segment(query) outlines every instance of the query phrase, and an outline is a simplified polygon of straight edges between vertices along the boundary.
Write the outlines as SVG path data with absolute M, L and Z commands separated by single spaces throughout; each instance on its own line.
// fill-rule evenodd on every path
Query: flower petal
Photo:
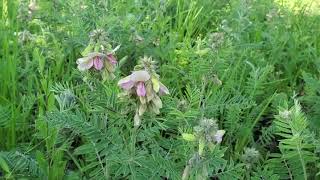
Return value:
M 146 104 L 147 102 L 147 98 L 143 96 L 139 96 L 140 103 L 142 104 Z
M 155 94 L 152 86 L 152 83 L 146 83 L 146 88 L 147 94 L 146 92 L 147 97 L 147 101 L 150 102 L 153 98 Z
M 138 113 L 140 117 L 141 116 L 142 116 L 147 109 L 147 105 L 145 104 L 141 104 L 139 107 Z
M 160 82 L 159 81 L 160 85 L 159 94 L 161 95 L 165 95 L 170 94 L 170 93 L 167 87 Z
M 135 82 L 139 82 L 140 81 L 144 82 L 150 79 L 150 76 L 148 72 L 143 70 L 139 70 L 141 71 L 134 71 L 131 75 L 131 80 Z
M 139 115 L 138 112 L 137 112 L 134 117 L 134 125 L 135 127 L 139 127 L 141 123 L 141 120 Z
M 158 108 L 160 108 L 158 109 L 162 108 L 162 102 L 160 98 L 158 97 L 160 96 L 155 95 L 153 99 L 152 100 L 153 104 Z
M 137 85 L 137 87 L 136 91 L 138 96 L 144 96 L 142 97 L 146 96 L 146 90 L 145 86 L 143 82 L 139 82 Z
M 118 84 L 120 87 L 126 90 L 127 90 L 131 89 L 134 85 L 135 84 L 130 78 L 130 76 L 128 76 L 124 78 L 119 81 Z
M 107 56 L 105 54 L 97 52 L 90 52 L 92 53 L 88 53 L 87 56 L 88 58 L 92 58 L 97 57 L 97 56 L 101 58 L 105 58 Z
M 76 64 L 80 64 L 88 62 L 90 59 L 87 57 L 84 57 L 80 58 L 76 60 Z
M 158 79 L 154 77 L 152 77 L 151 82 L 152 80 L 153 88 L 153 89 L 156 93 L 159 92 L 160 88 L 160 84 Z
M 93 60 L 87 57 L 82 57 L 84 58 L 80 58 L 75 62 L 79 65 L 77 67 L 80 71 L 84 71 L 90 69 L 93 65 Z
M 151 110 L 156 114 L 160 114 L 159 108 L 153 104 L 151 104 Z
M 222 138 L 225 133 L 225 130 L 218 130 L 214 136 L 215 139 L 217 143 L 221 143 L 222 142 Z
M 102 61 L 101 57 L 95 57 L 93 61 L 93 62 L 95 69 L 100 70 L 103 68 L 103 59 Z
M 114 55 L 113 54 L 109 54 L 108 53 L 107 58 L 111 64 L 115 65 L 116 63 L 117 65 L 117 61 Z

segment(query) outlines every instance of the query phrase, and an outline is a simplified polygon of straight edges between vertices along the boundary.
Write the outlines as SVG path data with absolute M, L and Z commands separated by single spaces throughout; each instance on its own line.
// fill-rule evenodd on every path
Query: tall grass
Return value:
M 0 36 L 0 178 L 13 179 L 182 179 L 317 179 L 319 174 L 319 110 L 318 102 L 319 97 L 320 17 L 317 13 L 318 7 L 316 3 L 303 2 L 295 5 L 282 1 L 247 0 L 219 1 L 210 0 L 126 1 L 98 1 L 94 0 L 46 1 L 38 0 L 35 9 L 30 12 L 29 1 L 2 0 L 0 4 L 1 13 Z M 159 115 L 146 113 L 139 128 L 133 127 L 134 110 L 129 105 L 131 101 L 118 98 L 121 91 L 116 82 L 132 70 L 139 58 L 147 55 L 156 60 L 161 80 L 170 90 L 170 95 L 161 97 L 163 106 Z M 116 55 L 119 62 L 116 68 L 115 80 L 101 81 L 94 74 L 78 72 L 76 61 L 90 41 L 89 33 L 96 29 L 103 29 L 107 34 L 109 44 L 121 46 Z M 203 143 L 203 139 L 195 130 L 204 119 L 214 119 L 216 128 L 226 131 L 221 144 Z

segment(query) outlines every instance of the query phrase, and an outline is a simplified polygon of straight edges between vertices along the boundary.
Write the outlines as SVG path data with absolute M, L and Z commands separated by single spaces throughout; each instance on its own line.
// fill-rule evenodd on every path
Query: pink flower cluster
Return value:
M 148 72 L 144 70 L 139 70 L 141 71 L 136 71 L 132 72 L 132 74 L 122 79 L 118 82 L 118 84 L 122 89 L 127 90 L 135 89 L 137 95 L 143 97 L 144 97 L 147 95 L 146 86 L 146 82 L 150 80 L 151 77 Z M 160 95 L 165 94 L 169 94 L 169 91 L 166 86 L 165 86 L 160 82 L 158 82 L 159 84 L 159 88 L 158 90 L 154 88 L 154 89 L 158 91 L 155 92 L 159 92 Z M 153 82 L 153 87 L 157 86 L 155 80 Z
M 139 62 L 141 63 L 134 68 L 139 70 L 134 71 L 128 76 L 120 80 L 118 83 L 119 86 L 126 91 L 125 96 L 133 97 L 137 103 L 136 109 L 136 113 L 134 117 L 134 124 L 137 128 L 140 124 L 142 115 L 148 110 L 155 113 L 155 114 L 159 114 L 162 107 L 162 102 L 159 96 L 169 94 L 168 88 L 159 81 L 159 76 L 155 72 L 155 63 L 151 58 L 145 57 Z
M 143 57 L 140 62 L 135 68 L 139 70 L 134 71 L 128 76 L 120 80 L 118 83 L 119 86 L 126 91 L 124 95 L 129 97 L 130 99 L 132 96 L 135 101 L 138 100 L 135 105 L 136 110 L 136 114 L 134 118 L 135 126 L 139 126 L 141 121 L 140 117 L 144 114 L 145 111 L 149 110 L 157 114 L 159 114 L 162 107 L 162 102 L 159 96 L 169 94 L 168 88 L 159 81 L 159 75 L 156 74 L 155 69 L 156 69 L 155 62 L 151 57 Z M 91 39 L 91 41 L 82 53 L 83 57 L 76 60 L 77 67 L 80 71 L 84 71 L 94 69 L 101 72 L 101 75 L 103 80 L 115 78 L 114 72 L 117 61 L 113 53 L 118 50 L 120 46 L 118 46 L 111 51 L 112 47 L 104 38 L 103 31 L 99 30 L 93 32 Z
M 115 65 L 117 64 L 117 61 L 115 57 L 112 53 L 106 55 L 102 53 L 94 52 L 92 53 L 88 53 L 87 56 L 80 58 L 76 61 L 79 70 L 82 71 L 88 70 L 92 68 L 93 67 L 97 70 L 101 70 L 105 65 L 105 63 L 109 63 L 114 66 Z

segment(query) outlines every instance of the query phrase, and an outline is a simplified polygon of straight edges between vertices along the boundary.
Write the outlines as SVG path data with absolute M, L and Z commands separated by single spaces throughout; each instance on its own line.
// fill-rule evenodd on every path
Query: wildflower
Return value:
M 150 58 L 144 56 L 136 67 L 135 65 L 135 70 L 128 76 L 122 79 L 118 82 L 118 86 L 119 86 L 127 92 L 126 95 L 136 100 L 138 100 L 137 104 L 136 113 L 134 119 L 134 123 L 136 127 L 140 125 L 141 121 L 141 117 L 148 109 L 156 114 L 159 114 L 162 107 L 162 102 L 159 96 L 169 94 L 169 91 L 167 87 L 159 81 L 159 75 L 155 71 L 155 62 Z
M 84 71 L 89 69 L 93 67 L 97 70 L 101 70 L 103 68 L 104 64 L 104 62 L 103 62 L 106 57 L 107 56 L 101 53 L 97 53 L 93 52 L 95 53 L 90 53 L 86 56 L 82 58 L 79 58 L 76 63 L 78 64 L 78 68 L 80 71 Z
M 138 96 L 146 96 L 146 91 L 145 82 L 149 80 L 150 78 L 150 76 L 148 72 L 143 70 L 139 71 L 135 71 L 130 75 L 120 80 L 118 84 L 120 87 L 126 90 L 131 90 L 129 89 L 135 88 Z
M 188 104 L 186 100 L 183 99 L 179 101 L 177 105 L 177 108 L 181 111 L 185 111 L 187 108 Z
M 217 75 L 213 75 L 213 79 L 212 80 L 215 85 L 220 86 L 222 85 L 222 82 Z
M 200 126 L 206 128 L 204 129 L 209 130 L 211 128 L 216 128 L 217 124 L 216 125 L 216 120 L 204 118 L 204 119 L 201 120 L 199 124 Z
M 160 38 L 158 38 L 154 40 L 153 43 L 156 47 L 160 46 Z
M 101 72 L 102 79 L 104 80 L 108 79 L 112 79 L 115 77 L 113 73 L 114 73 L 116 64 L 117 64 L 117 60 L 115 56 L 115 52 L 121 47 L 119 46 L 115 47 L 117 48 L 112 49 L 112 47 L 107 41 L 107 34 L 101 29 L 97 29 L 90 33 L 89 38 L 90 36 L 90 42 L 88 45 L 81 54 L 83 57 L 78 59 L 77 61 L 78 69 L 81 71 L 85 71 L 90 69 L 93 68 Z
M 30 14 L 36 10 L 38 10 L 38 7 L 36 3 L 36 0 L 30 0 L 30 2 L 28 6 L 29 12 Z
M 192 134 L 188 134 L 184 133 L 182 134 L 184 139 L 190 141 L 195 141 L 195 138 L 198 142 L 198 152 L 200 156 L 202 156 L 206 147 L 208 147 L 211 151 L 215 146 L 216 144 L 220 144 L 225 133 L 225 130 L 218 130 L 218 125 L 216 121 L 217 120 L 204 118 L 200 120 L 199 125 L 195 126 L 194 129 L 194 133 Z
M 287 110 L 283 110 L 285 111 L 280 111 L 279 114 L 280 117 L 285 119 L 289 119 L 291 114 L 292 114 L 291 111 Z
M 116 63 L 117 65 L 117 61 L 115 57 L 112 53 L 108 53 L 110 54 L 107 54 L 107 58 L 111 64 L 115 65 Z
M 215 33 L 211 33 L 209 36 L 209 43 L 211 44 L 211 48 L 214 52 L 218 52 L 216 51 L 222 46 L 225 41 L 225 33 L 223 32 L 213 32 Z
M 106 32 L 102 29 L 96 29 L 92 31 L 92 33 L 91 31 L 89 35 L 91 43 L 95 44 L 96 43 L 100 43 L 102 45 L 106 45 L 108 41 L 108 36 L 107 32 Z
M 145 39 L 141 36 L 136 32 L 135 32 L 133 36 L 134 43 L 135 42 L 138 44 L 143 42 L 144 40 Z
M 34 39 L 34 35 L 31 34 L 28 30 L 24 30 L 24 31 L 19 32 L 15 35 L 18 35 L 18 40 L 20 44 L 25 44 L 25 43 Z
M 221 143 L 222 142 L 222 138 L 225 133 L 225 130 L 218 130 L 214 136 L 215 140 L 217 143 Z
M 168 88 L 159 81 L 157 79 L 153 79 L 152 84 L 153 82 L 153 86 L 156 88 L 154 90 L 157 92 L 159 92 L 159 95 L 166 95 L 170 94 Z
M 253 165 L 259 161 L 260 154 L 259 151 L 258 151 L 254 148 L 246 148 L 243 155 L 241 157 L 242 161 L 246 164 L 247 169 L 250 169 Z
M 225 133 L 225 130 L 218 130 L 218 125 L 216 121 L 216 120 L 204 118 L 199 123 L 199 125 L 194 127 L 195 134 L 196 134 L 198 138 L 204 137 L 205 141 L 209 143 L 214 143 L 214 142 L 218 143 L 218 144 L 222 142 L 222 139 Z

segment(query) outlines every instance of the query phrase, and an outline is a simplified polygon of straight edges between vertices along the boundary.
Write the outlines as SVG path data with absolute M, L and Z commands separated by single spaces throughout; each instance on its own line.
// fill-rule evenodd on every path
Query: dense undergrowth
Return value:
M 7 179 L 227 179 L 275 180 L 280 179 L 319 179 L 320 165 L 319 157 L 320 149 L 319 137 L 320 121 L 320 83 L 319 79 L 320 59 L 320 2 L 304 3 L 293 0 L 289 4 L 284 1 L 252 0 L 107 0 L 55 0 L 49 1 L 1 0 L 0 41 L 0 177 Z M 123 78 L 145 67 L 147 57 L 152 57 L 152 67 L 144 81 L 148 98 L 151 92 L 151 104 L 144 105 L 145 100 L 140 98 L 145 94 L 140 81 L 129 89 L 137 88 L 137 94 L 123 95 Z M 105 51 L 102 47 L 107 47 L 106 51 L 113 54 L 118 63 L 107 67 L 105 72 L 100 71 L 101 65 L 95 60 L 93 69 L 79 72 L 79 58 L 90 56 L 87 51 Z M 160 97 L 161 87 L 168 87 L 170 94 Z M 102 42 L 97 47 L 90 46 Z M 110 50 L 118 46 L 117 51 Z

